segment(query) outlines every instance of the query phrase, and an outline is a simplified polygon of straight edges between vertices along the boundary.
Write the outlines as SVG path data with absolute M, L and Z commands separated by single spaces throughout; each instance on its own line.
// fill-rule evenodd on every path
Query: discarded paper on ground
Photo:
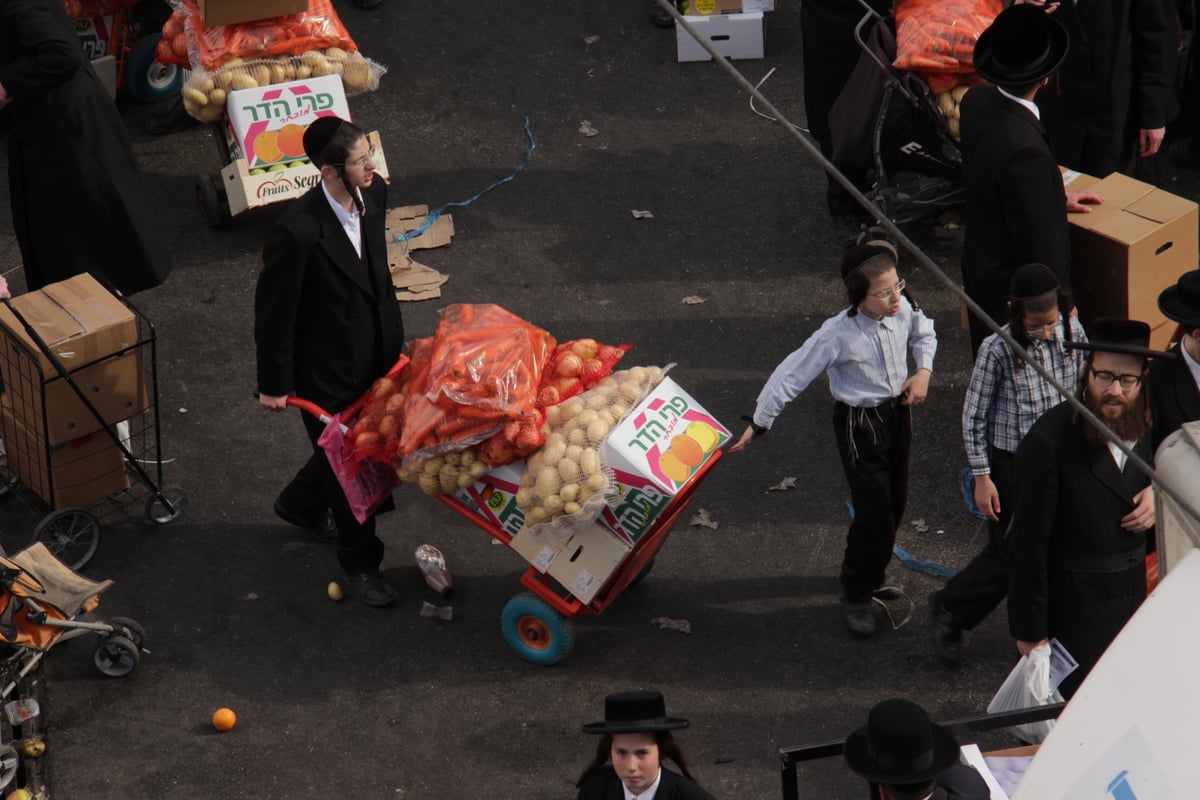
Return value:
M 430 227 L 419 235 L 401 242 L 394 241 L 396 237 L 417 230 L 424 224 L 430 210 L 425 204 L 391 209 L 386 213 L 386 229 L 388 264 L 398 300 L 413 301 L 437 298 L 441 296 L 440 287 L 448 280 L 448 276 L 415 261 L 410 255 L 412 251 L 442 247 L 450 244 L 454 234 L 453 218 L 447 214 L 440 215 Z

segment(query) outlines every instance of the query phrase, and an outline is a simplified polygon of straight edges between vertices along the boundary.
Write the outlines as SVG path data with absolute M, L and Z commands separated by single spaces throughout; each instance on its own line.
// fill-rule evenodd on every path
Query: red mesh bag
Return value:
M 560 344 L 551 355 L 538 389 L 536 406 L 540 408 L 551 406 L 593 387 L 610 374 L 616 364 L 633 345 L 627 343 L 616 346 L 604 345 L 589 337 Z
M 213 71 L 231 58 L 252 59 L 283 55 L 299 55 L 310 51 L 336 47 L 348 52 L 357 50 L 355 43 L 337 15 L 330 0 L 309 0 L 308 11 L 298 14 L 210 28 L 204 26 L 203 17 L 193 0 L 172 0 L 173 5 L 185 15 L 191 66 Z
M 355 478 L 360 463 L 366 459 L 390 464 L 399 450 L 403 419 L 403 409 L 407 385 L 404 380 L 409 358 L 403 355 L 386 375 L 376 380 L 370 390 L 340 416 L 353 421 L 343 438 L 343 463 L 348 475 Z
M 897 56 L 893 64 L 899 70 L 940 73 L 973 73 L 973 51 L 979 36 L 992 22 L 1002 9 L 1001 0 L 897 0 L 895 7 Z

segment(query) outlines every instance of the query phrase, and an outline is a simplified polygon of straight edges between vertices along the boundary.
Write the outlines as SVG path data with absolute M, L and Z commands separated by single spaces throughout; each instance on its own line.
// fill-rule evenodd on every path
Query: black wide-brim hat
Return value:
M 1000 86 L 1017 87 L 1035 83 L 1050 75 L 1060 66 L 1069 49 L 1069 36 L 1065 26 L 1038 6 L 1020 4 L 1011 6 L 1000 13 L 989 27 L 980 34 L 974 49 L 973 61 L 976 72 L 987 81 Z
M 1172 353 L 1149 349 L 1150 333 L 1150 326 L 1142 321 L 1117 318 L 1098 317 L 1091 323 L 1087 342 L 1068 341 L 1063 343 L 1066 348 L 1097 352 L 1133 355 L 1149 358 L 1174 358 Z
M 667 716 L 663 695 L 656 691 L 631 691 L 607 695 L 605 701 L 605 717 L 603 721 L 582 725 L 583 732 L 590 734 L 648 733 L 679 729 L 688 727 L 690 723 L 687 719 Z
M 1162 291 L 1158 298 L 1158 308 L 1168 319 L 1181 324 L 1190 331 L 1200 327 L 1200 270 L 1194 270 L 1183 274 L 1174 285 Z
M 898 785 L 928 781 L 945 771 L 959 760 L 959 744 L 948 730 L 930 721 L 925 711 L 917 704 L 901 699 L 881 701 L 871 709 L 867 725 L 853 732 L 845 741 L 843 747 L 844 760 L 852 771 L 870 781 L 886 785 Z

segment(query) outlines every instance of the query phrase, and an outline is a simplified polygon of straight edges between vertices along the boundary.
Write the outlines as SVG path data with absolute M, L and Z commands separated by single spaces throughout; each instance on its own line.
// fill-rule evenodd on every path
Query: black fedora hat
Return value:
M 1172 358 L 1174 354 L 1149 349 L 1150 326 L 1145 322 L 1120 318 L 1098 317 L 1092 321 L 1088 334 L 1089 340 L 1085 342 L 1065 342 L 1064 346 L 1070 349 L 1074 349 L 1141 356 L 1149 358 Z
M 583 732 L 591 734 L 648 733 L 685 728 L 691 723 L 685 718 L 667 717 L 664 697 L 659 691 L 630 691 L 608 695 L 605 700 L 605 720 L 583 725 Z
M 917 783 L 933 779 L 958 761 L 960 749 L 958 743 L 949 731 L 931 721 L 924 709 L 911 701 L 900 699 L 889 699 L 876 704 L 870 711 L 867 725 L 853 732 L 845 741 L 843 747 L 844 759 L 851 770 L 870 781 L 886 785 Z
M 1160 310 L 1168 319 L 1181 324 L 1190 331 L 1200 328 L 1200 270 L 1192 270 L 1180 276 L 1176 284 L 1163 290 L 1158 297 L 1158 305 Z
M 1011 6 L 1000 13 L 990 26 L 981 33 L 975 46 L 973 60 L 975 69 L 982 78 L 996 85 L 1015 87 L 1036 83 L 1054 72 L 1065 58 L 1069 45 L 1069 37 L 1066 28 L 1039 6 L 1020 4 Z

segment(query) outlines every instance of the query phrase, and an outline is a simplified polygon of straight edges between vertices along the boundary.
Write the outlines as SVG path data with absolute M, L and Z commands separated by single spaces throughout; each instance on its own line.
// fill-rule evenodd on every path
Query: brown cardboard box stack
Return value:
M 22 322 L 7 307 L 0 307 L 0 364 L 5 390 L 0 397 L 0 425 L 6 445 L 9 471 L 53 507 L 91 505 L 129 486 L 122 454 L 105 429 L 148 408 L 148 396 L 143 383 L 137 321 L 133 312 L 89 275 L 84 274 L 13 299 L 11 304 L 31 327 L 100 414 L 93 415 L 34 340 Z

